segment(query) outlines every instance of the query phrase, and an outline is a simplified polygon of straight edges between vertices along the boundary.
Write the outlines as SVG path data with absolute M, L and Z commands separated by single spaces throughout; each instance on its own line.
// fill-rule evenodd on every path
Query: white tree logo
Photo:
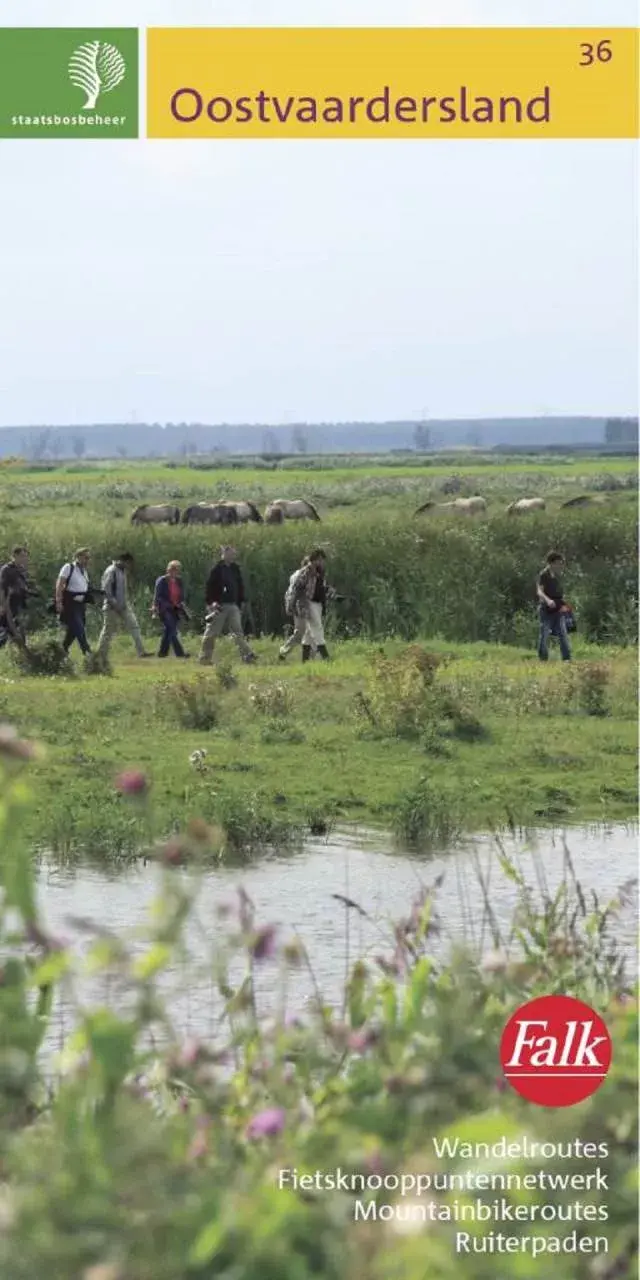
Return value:
M 69 77 L 72 83 L 87 95 L 83 109 L 94 109 L 101 93 L 109 92 L 122 82 L 126 73 L 126 64 L 120 51 L 112 44 L 95 40 L 82 45 L 72 54 L 69 64 Z

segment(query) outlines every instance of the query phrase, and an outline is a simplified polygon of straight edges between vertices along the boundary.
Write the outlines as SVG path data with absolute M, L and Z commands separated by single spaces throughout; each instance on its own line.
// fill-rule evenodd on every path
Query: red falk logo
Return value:
M 505 1080 L 526 1100 L 541 1106 L 558 1107 L 575 1105 L 589 1097 L 601 1086 L 609 1070 L 612 1058 L 612 1045 L 608 1030 L 601 1017 L 587 1005 L 571 997 L 558 995 L 537 998 L 521 1006 L 507 1022 L 500 1042 L 500 1057 Z

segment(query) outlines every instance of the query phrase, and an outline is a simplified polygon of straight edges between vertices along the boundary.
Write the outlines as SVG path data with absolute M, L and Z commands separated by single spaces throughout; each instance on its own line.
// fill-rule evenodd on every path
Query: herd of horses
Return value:
M 413 514 L 417 516 L 426 513 L 448 512 L 471 516 L 487 512 L 487 502 L 482 496 L 476 495 L 469 497 L 461 497 L 445 502 L 427 501 Z M 543 497 L 520 498 L 506 506 L 506 515 L 520 515 L 545 511 L 547 504 Z M 561 509 L 582 508 L 605 502 L 603 497 L 592 495 L 580 495 L 561 503 Z
M 319 522 L 320 517 L 315 507 L 309 501 L 279 499 L 270 503 L 262 516 L 256 505 L 249 501 L 236 501 L 202 502 L 188 507 L 182 513 L 177 506 L 145 504 L 137 508 L 130 517 L 133 525 L 166 523 L 171 524 L 209 524 L 226 526 L 242 524 L 250 522 L 272 524 L 282 524 L 286 520 L 306 519 Z
M 320 516 L 311 502 L 301 499 L 277 499 L 268 504 L 263 515 L 254 503 L 246 500 L 236 501 L 201 502 L 187 507 L 182 513 L 177 506 L 146 504 L 138 507 L 130 517 L 133 525 L 167 523 L 172 525 L 183 524 L 202 524 L 228 526 L 249 523 L 282 524 L 287 520 L 305 519 L 320 522 Z M 414 512 L 415 516 L 431 513 L 449 513 L 472 516 L 487 512 L 487 502 L 481 495 L 468 497 L 459 497 L 447 502 L 427 501 Z M 507 515 L 520 515 L 545 511 L 547 505 L 543 497 L 520 498 L 506 506 Z M 561 509 L 586 507 L 604 502 L 603 496 L 581 495 L 561 503 Z

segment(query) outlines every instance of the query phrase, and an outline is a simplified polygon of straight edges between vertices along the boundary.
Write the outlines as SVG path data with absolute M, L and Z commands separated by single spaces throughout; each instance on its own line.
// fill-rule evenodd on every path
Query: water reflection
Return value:
M 173 1024 L 184 1033 L 212 1036 L 221 1008 L 208 960 L 223 934 L 218 908 L 242 885 L 255 904 L 257 923 L 280 925 L 284 936 L 299 935 L 305 942 L 316 983 L 325 999 L 334 1004 L 341 996 L 346 967 L 358 958 L 389 952 L 391 923 L 406 915 L 418 891 L 443 877 L 436 901 L 443 931 L 433 944 L 434 954 L 460 942 L 480 952 L 493 946 L 492 927 L 508 931 L 517 897 L 517 886 L 501 872 L 495 840 L 486 836 L 467 841 L 454 852 L 426 859 L 393 852 L 380 835 L 362 831 L 309 843 L 302 854 L 272 855 L 244 869 L 215 868 L 201 879 L 194 917 L 186 932 L 188 957 L 178 958 L 159 984 L 169 1002 Z M 501 845 L 537 899 L 577 876 L 585 894 L 596 894 L 602 905 L 637 874 L 637 832 L 633 827 L 575 828 L 566 835 L 544 831 L 524 841 L 512 836 Z M 75 951 L 84 953 L 91 941 L 68 923 L 69 917 L 81 917 L 130 937 L 133 951 L 145 951 L 145 940 L 138 935 L 160 886 L 158 867 L 137 865 L 114 876 L 89 868 L 66 872 L 44 862 L 38 876 L 38 893 L 46 923 L 53 933 L 73 939 Z M 615 923 L 616 937 L 626 951 L 631 973 L 636 967 L 636 908 L 635 895 Z M 127 1002 L 113 980 L 82 978 L 81 1001 L 99 1000 L 120 1005 Z M 75 1021 L 71 1003 L 58 1001 L 46 1049 L 57 1049 Z M 300 1012 L 314 987 L 308 971 L 295 972 L 288 984 L 288 1009 Z M 277 981 L 273 966 L 260 967 L 256 989 L 263 1008 L 274 1003 Z M 356 902 L 365 914 L 345 908 L 343 897 Z M 187 870 L 176 873 L 191 878 Z

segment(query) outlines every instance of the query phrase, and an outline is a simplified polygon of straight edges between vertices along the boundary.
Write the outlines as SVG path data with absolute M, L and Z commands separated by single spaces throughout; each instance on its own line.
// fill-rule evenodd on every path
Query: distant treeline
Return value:
M 471 419 L 373 422 L 301 423 L 291 425 L 172 423 L 87 424 L 80 426 L 0 427 L 0 457 L 20 457 L 30 461 L 94 458 L 194 457 L 205 455 L 303 456 L 345 453 L 425 452 L 453 448 L 514 450 L 559 449 L 594 449 L 608 447 L 632 452 L 638 448 L 638 418 L 566 417 L 543 416 L 535 418 Z

